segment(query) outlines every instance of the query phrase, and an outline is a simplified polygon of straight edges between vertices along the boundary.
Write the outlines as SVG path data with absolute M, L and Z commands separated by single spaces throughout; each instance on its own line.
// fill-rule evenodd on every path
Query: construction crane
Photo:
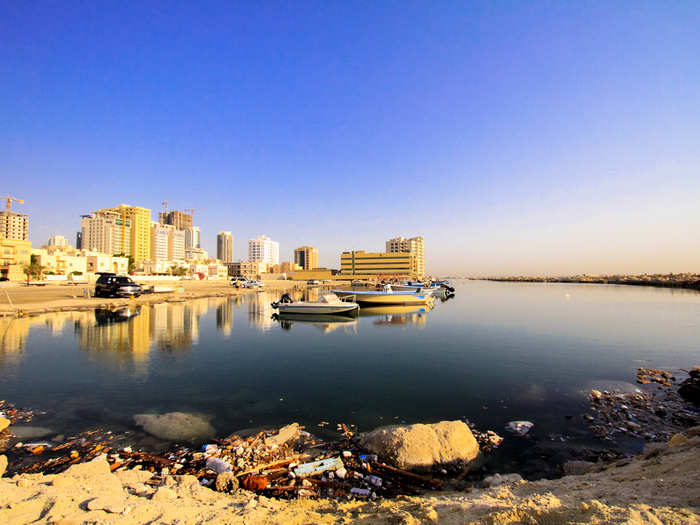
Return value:
M 191 216 L 193 220 L 194 216 L 195 209 L 189 208 L 191 209 L 184 209 L 185 212 L 187 212 L 189 211 Z
M 24 204 L 24 201 L 20 199 L 15 198 L 11 197 L 8 193 L 8 195 L 0 197 L 1 198 L 6 200 L 7 204 L 7 214 L 10 214 L 11 210 L 12 201 L 14 201 L 18 203 L 19 204 Z
M 167 201 L 163 201 L 161 204 L 163 205 L 165 209 L 165 213 L 167 214 L 168 212 L 168 208 L 169 202 Z

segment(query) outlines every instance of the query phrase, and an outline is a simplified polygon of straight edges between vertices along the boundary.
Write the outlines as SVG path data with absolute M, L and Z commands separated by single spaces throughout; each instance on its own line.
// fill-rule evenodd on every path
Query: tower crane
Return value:
M 168 207 L 169 203 L 168 201 L 164 201 L 160 203 L 164 206 L 165 210 L 166 215 L 168 212 Z
M 8 193 L 8 195 L 0 197 L 2 199 L 6 200 L 7 212 L 7 214 L 10 214 L 11 210 L 12 201 L 16 202 L 19 204 L 24 204 L 24 200 L 11 197 Z

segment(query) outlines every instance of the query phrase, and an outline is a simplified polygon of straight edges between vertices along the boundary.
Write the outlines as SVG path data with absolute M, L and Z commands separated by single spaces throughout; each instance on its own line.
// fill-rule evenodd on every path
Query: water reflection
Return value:
M 368 307 L 360 308 L 359 317 L 377 317 L 373 324 L 378 326 L 415 324 L 423 327 L 426 323 L 427 313 L 431 308 L 427 306 L 379 306 L 375 307 Z
M 296 324 L 313 326 L 323 333 L 330 333 L 342 327 L 345 333 L 357 334 L 358 318 L 345 315 L 321 314 L 299 314 L 281 313 L 279 314 L 273 314 L 273 320 L 278 320 L 282 329 L 289 330 Z

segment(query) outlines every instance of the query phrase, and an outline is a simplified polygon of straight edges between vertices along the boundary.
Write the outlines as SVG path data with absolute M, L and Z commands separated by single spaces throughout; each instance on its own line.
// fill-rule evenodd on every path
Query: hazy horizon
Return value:
M 700 272 L 700 118 L 700 10 L 695 2 L 589 4 L 550 2 L 528 4 L 391 2 L 383 3 L 265 2 L 232 6 L 222 1 L 188 4 L 34 5 L 3 2 L 4 23 L 0 30 L 0 67 L 4 79 L 0 105 L 0 173 L 4 174 L 0 192 L 26 200 L 12 210 L 30 215 L 30 237 L 36 248 L 54 234 L 65 235 L 73 245 L 82 214 L 124 203 L 152 208 L 155 219 L 164 200 L 174 209 L 194 208 L 204 247 L 214 256 L 218 231 L 234 233 L 234 259 L 247 259 L 247 240 L 263 233 L 280 243 L 280 260 L 291 260 L 294 247 L 309 244 L 318 248 L 320 266 L 337 268 L 342 250 L 383 251 L 386 239 L 423 235 L 429 274 L 488 275 L 543 275 Z

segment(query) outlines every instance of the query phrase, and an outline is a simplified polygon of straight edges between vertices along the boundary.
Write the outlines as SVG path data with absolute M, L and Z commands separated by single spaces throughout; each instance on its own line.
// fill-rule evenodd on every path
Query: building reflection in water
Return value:
M 227 336 L 231 335 L 233 324 L 233 320 L 234 300 L 232 298 L 220 302 L 216 308 L 216 322 L 217 330 Z
M 248 315 L 249 325 L 254 327 L 263 332 L 267 332 L 274 326 L 275 322 L 271 315 L 275 312 L 271 305 L 272 299 L 270 294 L 263 292 L 259 292 L 245 297 L 248 304 Z

